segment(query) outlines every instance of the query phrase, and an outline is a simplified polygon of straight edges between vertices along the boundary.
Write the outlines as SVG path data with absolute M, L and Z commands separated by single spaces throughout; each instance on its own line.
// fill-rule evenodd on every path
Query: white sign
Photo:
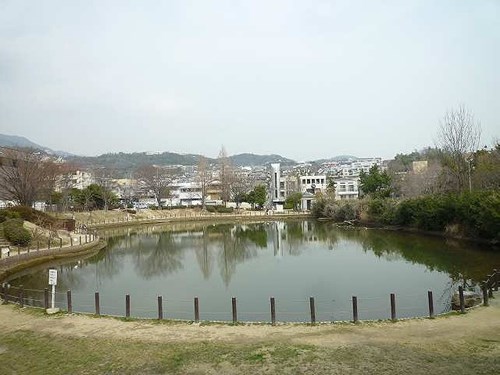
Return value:
M 55 269 L 49 269 L 49 285 L 57 285 L 57 270 Z

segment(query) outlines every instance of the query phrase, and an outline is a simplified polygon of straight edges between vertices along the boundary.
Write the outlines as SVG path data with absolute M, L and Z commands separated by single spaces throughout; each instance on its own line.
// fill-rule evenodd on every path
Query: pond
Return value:
M 316 321 L 352 320 L 352 296 L 357 296 L 359 320 L 390 318 L 390 294 L 395 292 L 397 318 L 428 315 L 427 291 L 433 291 L 435 313 L 450 311 L 450 299 L 460 284 L 472 289 L 489 273 L 500 266 L 500 254 L 470 244 L 413 234 L 362 228 L 338 228 L 332 223 L 303 220 L 229 223 L 224 224 L 190 223 L 115 229 L 100 233 L 109 239 L 107 248 L 93 257 L 55 265 L 59 271 L 56 304 L 66 310 L 66 290 L 72 290 L 73 311 L 94 312 L 94 293 L 99 290 L 101 314 L 121 316 L 125 315 L 125 295 L 130 294 L 132 317 L 157 318 L 157 296 L 162 295 L 164 319 L 193 319 L 193 297 L 198 296 L 201 320 L 231 321 L 231 297 L 237 297 L 238 321 L 270 321 L 270 296 L 276 299 L 276 321 L 295 321 L 306 322 L 310 320 L 309 297 L 315 297 Z M 43 289 L 47 288 L 49 266 L 45 266 L 13 277 L 9 282 L 14 289 L 23 285 L 29 303 L 43 306 Z

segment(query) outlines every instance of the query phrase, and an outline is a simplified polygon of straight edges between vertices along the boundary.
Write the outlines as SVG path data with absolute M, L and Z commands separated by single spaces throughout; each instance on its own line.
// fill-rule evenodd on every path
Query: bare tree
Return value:
M 401 177 L 397 181 L 394 187 L 394 190 L 399 192 L 404 198 L 411 198 L 429 194 L 437 193 L 443 190 L 442 168 L 438 161 L 426 162 L 425 167 L 418 170 L 413 169 L 403 175 L 394 175 L 394 177 Z
M 227 154 L 225 149 L 223 145 L 218 155 L 219 171 L 219 178 L 221 189 L 221 198 L 224 203 L 230 201 L 231 197 L 231 187 L 234 181 L 234 171 L 230 160 L 227 155 Z
M 12 149 L 2 148 L 0 156 L 0 197 L 3 199 L 13 201 L 18 204 L 31 207 L 37 199 L 47 192 L 55 178 L 54 177 L 58 170 L 54 166 L 54 162 L 40 151 L 32 149 Z
M 196 180 L 200 187 L 201 191 L 202 209 L 205 209 L 206 204 L 206 200 L 208 193 L 208 188 L 214 182 L 213 176 L 210 170 L 208 160 L 204 156 L 200 156 L 198 163 Z
M 455 191 L 463 191 L 470 186 L 472 154 L 478 149 L 481 135 L 480 124 L 475 119 L 473 114 L 463 105 L 456 109 L 448 111 L 441 122 L 438 138 L 438 145 L 441 151 L 441 158 L 442 164 L 449 175 Z
M 66 163 L 61 166 L 60 172 L 57 178 L 56 185 L 57 189 L 61 192 L 61 207 L 62 211 L 67 211 L 70 207 L 71 203 L 71 190 L 74 186 L 73 179 L 73 175 L 79 168 L 75 165 Z
M 108 211 L 110 201 L 112 197 L 113 178 L 114 176 L 113 170 L 103 167 L 93 171 L 94 179 L 95 183 L 102 188 L 102 195 L 101 197 L 103 201 L 104 205 L 104 210 Z
M 253 185 L 253 181 L 242 171 L 236 171 L 236 169 L 233 173 L 232 183 L 230 188 L 230 192 L 233 198 L 236 202 L 237 208 L 239 208 L 240 204 L 246 196 L 252 189 Z
M 178 173 L 176 169 L 161 167 L 153 165 L 147 165 L 139 168 L 136 172 L 136 178 L 143 187 L 149 192 L 153 193 L 159 207 L 161 207 L 161 200 L 170 196 L 170 186 Z

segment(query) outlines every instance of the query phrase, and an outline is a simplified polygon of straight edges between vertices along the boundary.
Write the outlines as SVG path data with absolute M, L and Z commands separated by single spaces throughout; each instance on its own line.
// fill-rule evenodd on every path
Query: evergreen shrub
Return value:
M 3 223 L 4 233 L 5 238 L 13 244 L 17 246 L 26 246 L 31 242 L 32 237 L 29 231 L 23 227 L 23 219 L 8 219 Z

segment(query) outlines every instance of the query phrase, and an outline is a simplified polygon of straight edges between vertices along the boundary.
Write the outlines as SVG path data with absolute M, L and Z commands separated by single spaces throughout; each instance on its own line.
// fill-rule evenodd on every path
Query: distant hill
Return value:
M 109 153 L 94 157 L 86 157 L 76 156 L 68 157 L 67 160 L 83 166 L 92 167 L 104 167 L 119 170 L 133 170 L 143 165 L 176 165 L 193 166 L 198 164 L 201 155 L 191 154 L 179 154 L 170 152 L 156 153 L 154 154 L 145 152 L 137 153 L 121 153 Z M 272 163 L 281 163 L 284 165 L 296 164 L 293 160 L 285 158 L 279 155 L 257 155 L 248 153 L 230 156 L 229 158 L 232 164 L 236 166 L 247 166 L 266 165 Z M 216 163 L 218 159 L 207 158 L 209 163 Z
M 143 165 L 177 165 L 192 166 L 197 165 L 201 155 L 193 154 L 181 154 L 169 152 L 157 153 L 142 152 L 126 153 L 121 152 L 117 153 L 109 153 L 96 156 L 79 156 L 63 151 L 54 151 L 48 148 L 35 143 L 24 137 L 10 135 L 0 134 L 0 147 L 14 147 L 33 148 L 41 150 L 49 154 L 61 156 L 67 160 L 83 167 L 98 168 L 102 167 L 111 168 L 116 170 L 129 171 L 133 170 Z M 260 155 L 249 153 L 244 153 L 228 156 L 234 166 L 249 166 L 268 165 L 272 163 L 279 163 L 285 166 L 294 165 L 298 162 L 276 154 L 264 155 Z M 315 161 L 319 163 L 324 161 L 337 160 L 357 159 L 356 157 L 344 155 L 332 158 Z M 207 158 L 209 163 L 216 163 L 216 159 Z
M 23 148 L 30 148 L 42 150 L 46 150 L 47 148 L 39 145 L 31 141 L 24 137 L 11 135 L 0 134 L 0 147 Z
M 248 153 L 244 153 L 235 155 L 229 157 L 233 165 L 240 166 L 248 166 L 267 165 L 273 163 L 280 163 L 283 165 L 293 165 L 297 163 L 295 161 L 276 154 L 268 155 L 259 155 Z
M 26 138 L 21 136 L 10 135 L 0 134 L 0 147 L 19 148 L 30 148 L 39 150 L 43 151 L 48 154 L 60 156 L 65 157 L 72 155 L 72 154 L 62 151 L 55 151 L 47 147 L 42 146 L 33 142 Z
M 190 166 L 197 165 L 200 156 L 193 154 L 181 154 L 166 152 L 153 154 L 144 152 L 138 153 L 108 153 L 93 157 L 72 156 L 67 158 L 67 160 L 84 166 L 103 167 L 120 170 L 133 170 L 144 165 L 181 165 Z

